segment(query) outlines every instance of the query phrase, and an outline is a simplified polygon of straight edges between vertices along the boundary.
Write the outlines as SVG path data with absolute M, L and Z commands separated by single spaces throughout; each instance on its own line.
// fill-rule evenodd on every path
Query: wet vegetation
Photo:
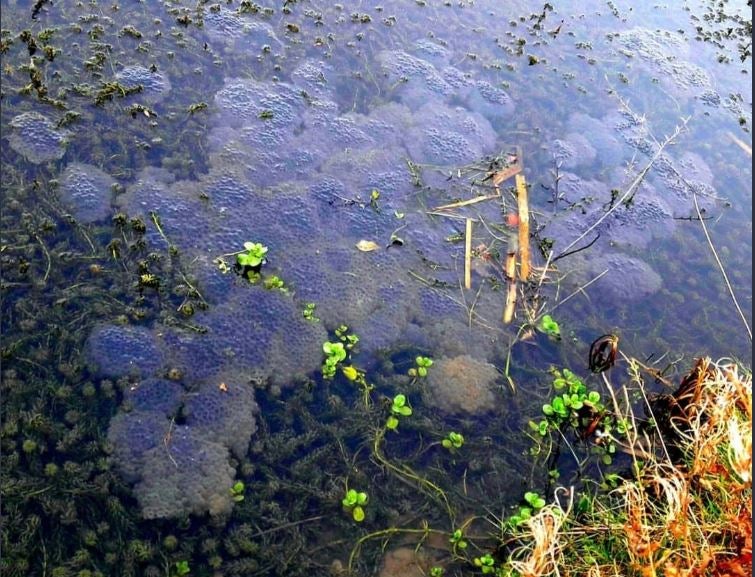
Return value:
M 0 122 L 2 126 L 0 468 L 2 576 L 353 575 L 548 575 L 552 574 L 737 575 L 751 568 L 751 375 L 749 371 L 751 266 L 748 148 L 752 104 L 743 83 L 751 73 L 751 16 L 719 1 L 681 10 L 600 2 L 578 4 L 418 1 L 367 5 L 296 0 L 126 4 L 63 1 L 2 4 Z M 534 271 L 518 284 L 515 322 L 500 322 L 510 280 L 505 268 L 524 215 L 507 172 L 524 150 Z M 692 360 L 712 355 L 741 358 L 741 362 Z M 473 285 L 463 289 L 465 263 Z

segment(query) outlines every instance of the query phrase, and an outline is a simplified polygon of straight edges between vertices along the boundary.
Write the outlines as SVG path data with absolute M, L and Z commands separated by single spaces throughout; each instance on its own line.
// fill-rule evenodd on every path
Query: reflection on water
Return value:
M 413 424 L 404 419 L 389 451 L 450 488 L 465 480 L 453 518 L 508 506 L 529 486 L 522 431 L 539 413 L 551 363 L 584 371 L 591 340 L 609 331 L 620 335 L 625 353 L 665 364 L 696 355 L 749 357 L 752 349 L 697 221 L 696 198 L 740 303 L 751 310 L 751 160 L 736 140 L 749 142 L 751 61 L 719 58 L 736 45 L 695 42 L 695 15 L 666 6 L 622 11 L 611 2 L 555 7 L 526 2 L 388 2 L 376 7 L 309 2 L 107 5 L 44 1 L 34 20 L 25 3 L 3 2 L 3 269 L 4 389 L 15 391 L 4 411 L 8 474 L 23 477 L 23 491 L 46 491 L 57 467 L 69 464 L 69 487 L 92 475 L 112 508 L 101 520 L 93 510 L 72 510 L 51 497 L 34 513 L 13 495 L 13 513 L 48 530 L 48 517 L 87 528 L 89 555 L 128 574 L 157 570 L 156 546 L 171 560 L 182 557 L 156 535 L 180 531 L 184 559 L 231 574 L 288 574 L 343 561 L 351 525 L 338 508 L 341 489 L 388 473 L 363 454 L 382 412 L 368 400 L 407 392 L 414 406 Z M 508 188 L 496 199 L 440 215 L 432 208 L 495 190 L 487 183 L 493 160 L 516 145 L 522 152 L 529 193 L 537 278 L 520 306 L 556 317 L 566 338 L 521 340 L 528 316 L 521 307 L 514 325 L 500 323 L 506 290 L 501 268 L 510 231 L 502 224 L 516 204 Z M 389 482 L 372 488 L 371 529 L 444 518 L 443 506 L 415 487 Z M 320 379 L 324 345 L 343 324 L 360 340 L 352 361 L 377 389 L 361 391 L 341 375 L 333 382 Z M 249 240 L 269 248 L 256 286 L 227 270 Z M 467 463 L 444 459 L 427 443 L 451 427 L 471 441 Z M 475 218 L 471 289 L 463 289 L 465 217 Z M 418 353 L 437 359 L 427 380 L 405 376 Z M 77 547 L 61 539 L 55 563 L 72 571 L 91 567 L 67 558 Z M 139 519 L 186 518 L 180 529 L 139 525 Z M 112 549 L 117 530 L 132 536 L 125 557 Z M 241 501 L 228 488 L 239 478 L 255 491 Z M 14 553 L 11 575 L 39 562 Z M 35 427 L 23 411 L 38 412 L 48 425 Z M 356 245 L 371 240 L 378 250 L 363 253 Z M 292 528 L 268 539 L 266 527 Z

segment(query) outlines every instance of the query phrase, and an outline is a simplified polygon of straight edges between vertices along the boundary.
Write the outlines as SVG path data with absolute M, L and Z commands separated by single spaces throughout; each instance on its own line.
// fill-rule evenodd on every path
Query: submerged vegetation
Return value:
M 735 62 L 749 75 L 751 22 L 712 1 L 686 34 L 661 23 L 668 8 L 637 6 L 634 15 L 611 2 L 571 9 L 540 1 L 520 15 L 494 1 L 388 1 L 378 6 L 280 0 L 125 4 L 63 1 L 2 2 L 2 127 L 0 468 L 2 577 L 412 575 L 537 577 L 591 575 L 738 577 L 751 571 L 751 372 L 741 363 L 700 359 L 686 376 L 690 357 L 709 351 L 744 354 L 701 243 L 693 241 L 701 223 L 708 242 L 728 226 L 720 253 L 725 264 L 747 256 L 746 225 L 730 226 L 742 200 L 718 195 L 742 186 L 740 161 L 752 115 L 736 81 L 709 74 L 686 54 L 685 34 L 714 45 L 721 69 Z M 677 153 L 652 137 L 648 125 L 669 132 L 676 122 L 655 114 L 672 100 L 675 115 L 692 117 Z M 505 260 L 531 237 L 543 252 L 526 275 Z M 527 169 L 530 228 L 505 178 Z M 517 305 L 511 326 L 500 323 L 508 287 Z M 734 286 L 749 286 L 747 267 L 731 267 Z

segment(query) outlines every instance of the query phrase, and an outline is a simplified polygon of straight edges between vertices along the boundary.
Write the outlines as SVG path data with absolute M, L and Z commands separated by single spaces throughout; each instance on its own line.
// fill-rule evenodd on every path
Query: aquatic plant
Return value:
M 322 370 L 323 378 L 327 379 L 331 379 L 335 376 L 338 365 L 346 359 L 347 353 L 343 343 L 341 342 L 327 342 L 323 344 L 322 349 L 326 356 L 322 366 Z
M 244 245 L 244 250 L 240 252 L 236 255 L 236 261 L 238 265 L 243 268 L 257 269 L 266 262 L 266 255 L 269 249 L 261 243 L 245 242 Z
M 516 514 L 509 517 L 507 522 L 510 528 L 517 528 L 527 521 L 538 511 L 546 505 L 546 501 L 537 493 L 532 491 L 528 491 L 522 496 L 527 506 L 521 506 Z
M 433 361 L 430 357 L 418 356 L 415 359 L 415 367 L 410 368 L 408 372 L 409 376 L 416 377 L 426 377 L 428 372 L 427 369 L 433 365 Z
M 615 435 L 622 436 L 626 435 L 631 426 L 624 418 L 618 417 L 608 410 L 602 402 L 600 393 L 594 390 L 588 390 L 583 381 L 568 369 L 560 370 L 553 368 L 553 387 L 557 392 L 550 401 L 542 406 L 542 411 L 546 418 L 537 422 L 529 420 L 528 427 L 535 435 L 536 446 L 531 449 L 531 454 L 535 455 L 540 453 L 542 448 L 536 438 L 548 439 L 552 433 L 558 432 L 562 435 L 571 430 L 579 441 L 595 440 L 590 450 L 593 454 L 598 455 L 605 466 L 611 463 L 617 450 Z
M 373 189 L 370 194 L 370 208 L 377 213 L 381 212 L 379 207 L 378 201 L 381 195 L 379 190 Z
M 494 574 L 497 572 L 496 567 L 496 562 L 493 556 L 488 553 L 486 553 L 480 557 L 475 557 L 473 560 L 474 565 L 479 568 L 480 568 L 483 575 Z
M 359 522 L 363 521 L 365 517 L 365 513 L 363 508 L 366 504 L 368 500 L 368 495 L 364 492 L 358 492 L 353 489 L 348 489 L 345 496 L 342 500 L 342 504 L 345 510 L 349 511 L 353 517 L 354 521 Z
M 234 502 L 240 502 L 244 500 L 245 484 L 239 480 L 234 483 L 230 489 L 231 496 Z
M 315 316 L 316 303 L 308 302 L 303 305 L 302 315 L 305 319 L 311 322 L 318 322 L 320 319 Z
M 322 366 L 322 374 L 325 379 L 332 379 L 335 375 L 338 367 L 353 351 L 360 339 L 357 335 L 350 332 L 348 325 L 340 325 L 334 332 L 338 340 L 331 342 L 327 342 L 323 344 L 323 351 L 326 356 Z M 349 370 L 347 376 L 351 374 L 351 370 Z M 314 311 L 314 306 L 309 310 Z
M 589 391 L 581 379 L 567 368 L 561 370 L 553 369 L 553 388 L 557 391 L 565 391 L 552 398 L 550 403 L 543 404 L 542 412 L 557 426 L 568 423 L 577 428 L 585 424 L 585 418 L 590 418 L 596 413 L 602 411 L 603 407 L 600 403 L 600 394 L 596 391 Z M 587 407 L 587 416 L 582 411 L 583 407 Z
M 539 330 L 551 337 L 557 339 L 561 339 L 560 325 L 549 315 L 547 314 L 542 316 L 537 326 L 538 330 Z
M 352 365 L 342 367 L 342 372 L 345 378 L 359 386 L 361 390 L 363 402 L 365 409 L 369 410 L 372 405 L 372 400 L 371 393 L 375 386 L 369 383 L 368 383 L 365 376 L 365 372 Z
M 272 275 L 263 279 L 263 286 L 269 290 L 279 290 L 284 293 L 288 293 L 288 289 L 284 282 L 281 278 L 276 275 Z
M 453 451 L 462 447 L 464 443 L 464 438 L 462 434 L 454 432 L 449 432 L 446 438 L 441 441 L 442 446 L 448 450 Z
M 359 374 L 358 370 L 353 366 L 342 367 L 342 372 L 347 379 L 351 381 L 355 381 L 358 378 Z
M 186 575 L 188 575 L 191 571 L 188 561 L 184 560 L 174 562 L 175 575 L 179 577 Z
M 456 555 L 458 550 L 463 551 L 468 547 L 468 543 L 464 536 L 462 528 L 456 528 L 451 534 L 449 538 L 449 542 L 452 546 L 453 551 Z
M 413 411 L 409 405 L 406 396 L 403 394 L 397 394 L 392 400 L 391 409 L 391 413 L 386 422 L 386 428 L 390 430 L 394 430 L 398 427 L 399 423 L 398 417 L 401 416 L 406 417 L 411 415 Z
M 335 334 L 344 345 L 347 350 L 350 351 L 354 349 L 359 342 L 359 336 L 353 333 L 349 332 L 349 327 L 346 325 L 341 325 L 335 330 Z

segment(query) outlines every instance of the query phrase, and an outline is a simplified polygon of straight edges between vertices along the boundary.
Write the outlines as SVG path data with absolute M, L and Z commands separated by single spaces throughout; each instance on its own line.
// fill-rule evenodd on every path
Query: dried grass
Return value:
M 708 359 L 700 359 L 677 392 L 671 423 L 673 439 L 665 439 L 674 455 L 673 461 L 663 444 L 660 428 L 656 429 L 655 448 L 648 450 L 648 439 L 637 432 L 641 429 L 632 412 L 623 401 L 630 398 L 626 387 L 613 396 L 616 411 L 632 419 L 634 433 L 629 442 L 636 445 L 634 453 L 635 478 L 626 481 L 611 493 L 595 496 L 590 515 L 578 519 L 572 512 L 571 501 L 566 508 L 556 502 L 544 508 L 525 524 L 519 547 L 511 553 L 507 566 L 522 577 L 635 575 L 646 577 L 744 576 L 752 574 L 752 375 L 726 359 L 715 363 Z M 639 371 L 630 370 L 631 382 L 627 385 L 645 394 Z

